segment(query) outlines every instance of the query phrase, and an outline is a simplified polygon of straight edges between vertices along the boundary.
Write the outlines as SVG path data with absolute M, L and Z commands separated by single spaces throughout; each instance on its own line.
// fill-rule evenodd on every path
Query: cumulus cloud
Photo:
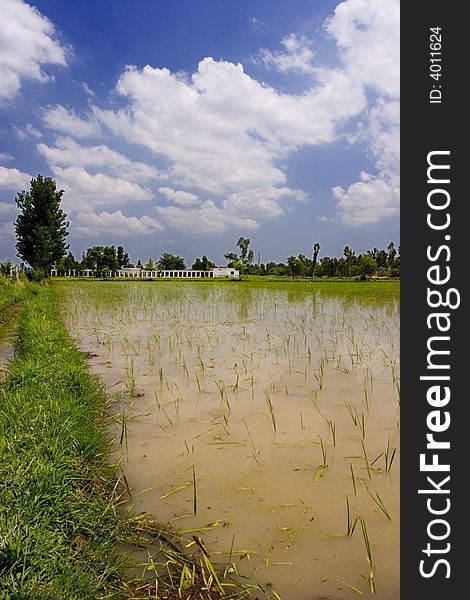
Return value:
M 192 205 L 201 203 L 198 196 L 192 193 L 184 191 L 179 190 L 175 190 L 171 188 L 167 187 L 162 187 L 157 190 L 165 196 L 168 200 L 176 203 L 182 205 Z
M 68 109 L 61 105 L 56 105 L 45 110 L 42 119 L 44 123 L 47 127 L 73 136 L 77 138 L 84 138 L 97 136 L 101 133 L 99 125 L 92 119 L 83 119 L 76 115 L 74 109 Z
M 151 200 L 153 196 L 151 190 L 130 181 L 116 177 L 112 177 L 102 173 L 91 174 L 82 167 L 72 167 L 64 168 L 56 166 L 52 169 L 59 188 L 63 188 L 66 192 L 63 197 L 62 204 L 67 213 L 82 211 L 92 211 L 96 206 L 111 205 L 121 205 L 134 202 Z
M 385 179 L 362 172 L 360 181 L 349 186 L 346 190 L 339 186 L 333 187 L 333 194 L 338 203 L 338 217 L 341 222 L 350 225 L 364 225 L 374 223 L 384 218 L 399 214 L 399 182 L 397 177 Z
M 0 166 L 0 189 L 21 190 L 25 189 L 29 189 L 30 182 L 32 178 L 29 174 L 22 172 L 15 168 L 7 168 L 3 166 Z
M 337 124 L 363 110 L 366 104 L 363 90 L 339 71 L 319 73 L 316 86 L 304 95 L 283 94 L 258 82 L 245 73 L 242 65 L 205 58 L 191 78 L 172 73 L 167 69 L 128 67 L 119 80 L 115 90 L 127 99 L 127 106 L 117 111 L 94 109 L 94 117 L 129 142 L 142 144 L 158 155 L 163 155 L 171 161 L 169 176 L 177 186 L 199 188 L 209 194 L 225 196 L 227 213 L 238 202 L 239 217 L 251 219 L 251 215 L 276 216 L 284 212 L 279 202 L 282 197 L 296 195 L 298 191 L 288 188 L 286 174 L 279 165 L 279 160 L 303 145 L 327 144 L 335 139 Z M 214 218 L 222 215 L 210 212 Z
M 207 200 L 197 208 L 183 208 L 172 206 L 161 207 L 157 205 L 156 210 L 164 222 L 170 226 L 181 231 L 193 233 L 207 233 L 224 231 L 228 226 L 233 225 L 246 229 L 253 230 L 259 226 L 256 221 L 252 219 L 239 217 L 217 207 L 212 200 Z
M 271 68 L 284 73 L 288 72 L 311 73 L 315 72 L 313 65 L 314 54 L 312 48 L 312 43 L 306 36 L 298 36 L 292 33 L 282 39 L 280 43 L 284 46 L 285 50 L 281 52 L 277 51 L 273 52 L 265 48 L 261 49 L 257 58 L 255 58 L 255 62 L 261 61 L 266 67 Z
M 24 140 L 30 137 L 41 138 L 43 134 L 30 123 L 27 123 L 22 129 L 15 126 L 12 127 L 16 135 L 19 139 Z
M 52 64 L 66 66 L 66 50 L 55 38 L 55 31 L 52 23 L 35 8 L 21 0 L 3 0 L 0 4 L 0 101 L 13 98 L 21 88 L 21 79 L 32 79 L 42 83 L 50 79 L 41 68 L 46 64 Z
M 81 211 L 72 219 L 74 227 L 74 232 L 79 236 L 97 236 L 110 234 L 126 236 L 129 235 L 147 235 L 162 230 L 162 225 L 158 220 L 148 216 L 144 216 L 139 218 L 133 216 L 129 217 L 124 215 L 121 210 L 111 213 L 104 211 L 98 214 L 91 212 Z
M 16 204 L 9 202 L 0 201 L 0 214 L 5 214 L 12 213 L 16 211 Z
M 362 172 L 359 181 L 350 185 L 346 191 L 340 187 L 333 187 L 333 197 L 338 203 L 338 218 L 343 223 L 357 225 L 375 222 L 383 218 L 399 214 L 399 126 L 399 83 L 400 47 L 399 42 L 400 8 L 398 0 L 347 0 L 337 6 L 334 15 L 325 23 L 326 30 L 337 42 L 345 73 L 350 78 L 361 83 L 373 96 L 356 132 L 348 137 L 352 143 L 358 142 L 366 146 L 374 160 L 378 173 L 374 176 Z
M 400 20 L 400 4 L 398 0 L 347 0 L 337 6 L 332 17 L 326 21 L 326 30 L 335 40 L 338 45 L 340 55 L 351 78 L 375 89 L 392 97 L 397 97 L 399 93 L 400 46 L 399 42 Z
M 69 137 L 58 137 L 53 147 L 42 143 L 37 145 L 37 149 L 46 159 L 50 166 L 105 168 L 121 178 L 136 182 L 166 177 L 153 166 L 142 162 L 134 161 L 102 144 L 97 146 L 84 146 Z
M 305 201 L 306 197 L 305 193 L 301 190 L 286 188 L 268 188 L 258 187 L 231 194 L 223 201 L 223 208 L 233 214 L 242 215 L 253 218 L 277 217 L 285 213 L 285 209 L 280 202 L 289 198 L 295 201 Z

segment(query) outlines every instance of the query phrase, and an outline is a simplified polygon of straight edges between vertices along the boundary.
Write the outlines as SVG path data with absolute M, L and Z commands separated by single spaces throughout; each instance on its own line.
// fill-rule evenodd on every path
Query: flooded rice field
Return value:
M 399 293 L 361 293 L 364 288 L 380 290 L 385 284 L 351 284 L 212 282 L 73 282 L 60 284 L 63 318 L 78 347 L 88 354 L 92 371 L 99 375 L 123 417 L 116 427 L 116 449 L 132 493 L 131 507 L 187 532 L 188 544 L 199 535 L 216 564 L 234 563 L 244 582 L 260 585 L 268 597 L 286 600 L 349 599 L 371 595 L 384 600 L 399 598 Z

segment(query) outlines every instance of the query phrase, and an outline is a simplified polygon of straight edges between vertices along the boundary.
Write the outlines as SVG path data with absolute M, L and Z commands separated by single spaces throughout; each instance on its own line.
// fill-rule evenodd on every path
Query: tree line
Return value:
M 165 251 L 155 262 L 151 257 L 144 264 L 140 258 L 135 264 L 130 262 L 129 255 L 122 245 L 93 246 L 83 251 L 81 259 L 77 260 L 70 251 L 66 241 L 69 223 L 60 205 L 64 190 L 57 190 L 55 180 L 39 176 L 31 180 L 30 190 L 17 193 L 15 200 L 20 212 L 15 222 L 16 244 L 17 253 L 32 269 L 33 278 L 46 277 L 54 265 L 59 273 L 89 269 L 99 276 L 109 275 L 122 268 L 135 267 L 147 270 L 175 270 L 186 269 L 185 260 L 181 257 Z M 262 263 L 259 252 L 256 259 L 254 250 L 250 248 L 251 240 L 242 236 L 236 242 L 237 252 L 229 251 L 224 254 L 228 266 L 238 270 L 242 274 L 266 276 L 317 277 L 332 277 L 367 278 L 373 275 L 395 277 L 400 276 L 400 249 L 391 241 L 385 250 L 375 248 L 359 255 L 348 246 L 344 247 L 342 257 L 319 257 L 321 248 L 319 242 L 314 242 L 310 255 L 302 254 L 287 257 L 286 262 L 272 262 Z M 191 268 L 197 270 L 208 270 L 215 267 L 215 263 L 204 255 L 194 260 Z M 0 271 L 6 269 L 6 262 L 0 264 Z
M 264 276 L 288 276 L 293 278 L 334 277 L 365 279 L 373 275 L 388 277 L 400 277 L 400 261 L 399 248 L 392 242 L 384 249 L 374 248 L 363 254 L 358 254 L 348 246 L 344 246 L 342 258 L 323 256 L 319 261 L 320 245 L 317 241 L 313 246 L 311 258 L 303 254 L 287 257 L 286 262 L 254 263 L 254 251 L 248 249 L 251 239 L 240 237 L 237 243 L 241 253 L 227 252 L 224 256 L 228 262 L 226 266 L 239 270 L 241 274 Z M 149 259 L 145 262 L 139 259 L 135 264 L 130 262 L 129 256 L 122 245 L 117 247 L 113 246 L 93 246 L 83 251 L 81 260 L 77 261 L 70 252 L 56 264 L 59 274 L 65 274 L 70 271 L 82 271 L 89 268 L 99 276 L 107 276 L 122 268 L 134 267 L 150 271 L 157 270 L 179 270 L 187 268 L 183 258 L 168 252 L 163 252 L 158 260 Z M 201 270 L 209 270 L 215 267 L 215 263 L 204 255 L 200 258 L 196 258 L 192 264 L 190 269 Z

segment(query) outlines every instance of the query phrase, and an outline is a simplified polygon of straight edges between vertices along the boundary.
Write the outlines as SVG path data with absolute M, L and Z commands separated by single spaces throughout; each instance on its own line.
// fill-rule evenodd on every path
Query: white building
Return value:
M 227 267 L 217 267 L 206 271 L 204 270 L 195 270 L 191 269 L 179 270 L 148 270 L 133 268 L 124 268 L 117 271 L 115 275 L 117 277 L 136 277 L 153 279 L 154 278 L 173 278 L 184 279 L 207 278 L 224 278 L 239 279 L 239 270 Z
M 148 279 L 163 278 L 193 279 L 208 278 L 222 278 L 239 279 L 239 270 L 228 267 L 217 267 L 206 271 L 189 269 L 181 270 L 146 270 L 134 267 L 120 269 L 115 273 L 110 273 L 110 275 L 119 278 L 144 278 Z M 76 276 L 94 277 L 95 273 L 90 269 L 86 269 L 82 271 L 69 271 L 64 275 L 70 277 Z M 57 276 L 58 272 L 55 267 L 51 269 L 51 276 Z

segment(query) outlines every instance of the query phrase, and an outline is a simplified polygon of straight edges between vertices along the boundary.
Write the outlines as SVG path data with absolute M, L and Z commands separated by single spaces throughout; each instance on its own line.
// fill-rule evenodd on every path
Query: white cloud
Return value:
M 133 216 L 129 217 L 125 216 L 120 209 L 118 211 L 111 213 L 104 211 L 97 214 L 93 212 L 79 212 L 73 219 L 73 229 L 74 233 L 81 237 L 87 236 L 112 235 L 147 235 L 163 229 L 161 223 L 156 219 L 146 216 L 138 218 Z
M 24 140 L 30 137 L 41 138 L 43 134 L 30 123 L 27 123 L 23 129 L 18 128 L 15 126 L 12 127 L 16 135 L 19 139 Z
M 86 94 L 92 97 L 95 97 L 95 92 L 90 88 L 86 82 L 82 82 L 81 85 Z
M 365 144 L 374 159 L 378 174 L 373 176 L 362 173 L 358 182 L 350 185 L 346 191 L 340 187 L 333 188 L 333 194 L 338 203 L 338 219 L 344 223 L 357 225 L 374 222 L 399 213 L 399 165 L 400 145 L 399 86 L 400 46 L 399 41 L 400 19 L 399 0 L 347 0 L 337 6 L 334 14 L 326 23 L 327 32 L 336 40 L 344 66 L 344 72 L 349 78 L 359 82 L 376 96 L 370 100 L 368 110 L 355 133 L 349 135 L 350 142 Z
M 73 136 L 77 138 L 93 137 L 101 134 L 99 124 L 93 120 L 87 119 L 82 119 L 76 115 L 74 109 L 68 109 L 61 105 L 56 105 L 45 110 L 42 118 L 45 125 L 50 128 Z
M 285 52 L 272 52 L 265 48 L 261 49 L 258 56 L 262 63 L 269 68 L 271 67 L 282 73 L 290 72 L 309 73 L 314 73 L 315 70 L 312 63 L 314 56 L 311 42 L 307 37 L 294 34 L 290 34 L 281 40 L 281 44 L 285 47 Z
M 55 38 L 55 32 L 52 23 L 35 8 L 20 0 L 1 0 L 0 5 L 0 101 L 13 98 L 20 89 L 22 79 L 32 79 L 43 83 L 50 78 L 43 72 L 42 65 L 51 64 L 66 66 L 66 51 Z
M 256 229 L 258 225 L 256 221 L 252 219 L 239 217 L 217 207 L 212 200 L 208 200 L 196 208 L 191 208 L 185 209 L 172 206 L 161 207 L 157 205 L 156 210 L 160 215 L 165 223 L 178 230 L 191 233 L 206 233 L 223 231 L 229 226 L 236 226 L 251 230 Z
M 15 231 L 13 222 L 9 221 L 8 222 L 4 222 L 0 227 L 0 236 L 3 237 L 10 238 L 14 236 L 15 235 Z
M 66 192 L 62 199 L 62 205 L 67 213 L 82 211 L 92 211 L 95 206 L 114 205 L 119 206 L 128 203 L 150 200 L 153 196 L 150 190 L 133 182 L 101 173 L 91 174 L 81 167 L 73 167 L 63 168 L 54 166 L 53 171 L 59 188 L 63 188 Z
M 14 157 L 8 153 L 4 152 L 0 152 L 0 161 L 5 162 L 9 162 L 15 159 L 14 158 Z
M 360 181 L 349 186 L 346 190 L 339 186 L 333 188 L 333 194 L 338 203 L 338 218 L 340 222 L 350 225 L 364 225 L 374 223 L 384 218 L 399 214 L 399 185 L 398 178 L 384 179 L 362 172 Z
M 337 6 L 333 16 L 326 22 L 326 28 L 329 33 L 336 41 L 340 50 L 340 55 L 352 79 L 373 87 L 380 92 L 396 98 L 399 94 L 400 45 L 399 41 L 400 21 L 400 5 L 399 0 L 347 0 Z
M 212 194 L 226 197 L 226 210 L 238 203 L 238 218 L 249 218 L 253 215 L 274 216 L 282 214 L 283 210 L 279 203 L 280 197 L 299 194 L 288 186 L 286 174 L 278 164 L 289 152 L 302 146 L 328 143 L 335 139 L 337 125 L 365 108 L 366 100 L 362 89 L 338 70 L 319 73 L 316 86 L 304 95 L 281 94 L 273 88 L 257 82 L 244 72 L 243 66 L 207 58 L 200 62 L 197 72 L 189 79 L 165 69 L 129 67 L 120 78 L 116 88 L 118 93 L 127 98 L 127 106 L 117 111 L 94 109 L 94 117 L 130 142 L 144 145 L 158 155 L 163 155 L 173 163 L 168 173 L 175 186 L 198 188 Z M 218 219 L 221 215 L 212 211 L 209 215 L 204 212 L 204 217 Z M 218 220 L 215 228 L 220 229 L 222 221 Z
M 201 203 L 198 196 L 192 193 L 184 191 L 178 190 L 178 191 L 168 187 L 162 187 L 157 190 L 165 196 L 168 200 L 176 203 L 182 205 L 193 205 Z
M 15 168 L 7 168 L 0 165 L 0 188 L 5 189 L 18 190 L 29 189 L 30 183 L 32 178 L 29 174 L 22 172 Z
M 277 217 L 285 213 L 285 208 L 279 203 L 283 200 L 290 198 L 296 201 L 305 201 L 306 197 L 305 193 L 301 190 L 294 190 L 286 187 L 282 188 L 260 188 L 247 189 L 240 192 L 229 195 L 223 202 L 223 208 L 229 212 L 236 215 L 242 215 L 253 218 Z
M 16 211 L 16 204 L 10 202 L 6 202 L 0 201 L 0 214 L 6 214 L 11 213 Z
M 102 144 L 98 146 L 83 146 L 69 137 L 58 137 L 54 146 L 48 146 L 44 144 L 38 144 L 37 149 L 44 156 L 51 167 L 62 166 L 106 168 L 121 178 L 136 182 L 166 177 L 154 167 L 142 162 L 134 161 Z

